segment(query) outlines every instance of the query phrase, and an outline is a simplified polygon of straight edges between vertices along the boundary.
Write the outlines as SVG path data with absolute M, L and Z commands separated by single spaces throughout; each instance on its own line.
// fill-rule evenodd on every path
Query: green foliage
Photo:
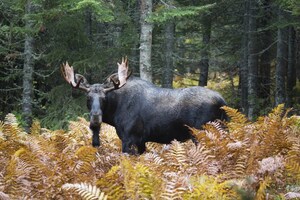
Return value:
M 41 120 L 42 126 L 54 129 L 65 128 L 68 126 L 68 121 L 77 119 L 75 117 L 87 112 L 86 103 L 86 98 L 84 94 L 80 94 L 78 91 L 74 91 L 67 85 L 56 87 L 50 92 L 44 95 L 44 96 L 49 102 L 41 109 L 46 113 L 45 117 Z M 71 94 L 74 93 L 72 98 L 69 97 L 73 95 Z
M 185 17 L 193 16 L 198 15 L 202 13 L 209 12 L 209 8 L 210 9 L 216 5 L 214 2 L 213 4 L 209 4 L 202 6 L 191 6 L 175 8 L 161 7 L 156 10 L 148 20 L 154 22 L 159 23 L 163 23 L 170 20 L 179 20 Z
M 300 2 L 297 0 L 277 0 L 281 6 L 282 6 L 290 10 L 291 10 L 294 15 L 300 15 Z
M 101 145 L 98 149 L 90 146 L 92 134 L 89 129 L 89 123 L 83 118 L 69 122 L 69 131 L 56 130 L 52 131 L 42 128 L 37 121 L 31 129 L 32 135 L 25 134 L 19 127 L 16 118 L 11 114 L 6 117 L 4 121 L 0 123 L 0 162 L 5 164 L 0 165 L 0 197 L 4 199 L 14 199 L 20 197 L 35 199 L 45 198 L 50 199 L 157 199 L 276 199 L 289 199 L 299 197 L 299 192 L 294 188 L 299 188 L 300 151 L 299 118 L 293 116 L 288 118 L 285 109 L 281 104 L 267 116 L 261 117 L 255 122 L 248 122 L 242 114 L 231 108 L 227 107 L 223 108 L 232 119 L 227 125 L 226 129 L 218 122 L 212 122 L 205 125 L 203 130 L 190 129 L 199 141 L 198 147 L 190 141 L 183 143 L 175 141 L 168 145 L 163 145 L 155 143 L 147 143 L 147 152 L 140 156 L 130 156 L 121 154 L 121 144 L 113 128 L 103 123 L 101 131 Z
M 114 20 L 113 12 L 112 11 L 108 4 L 103 1 L 87 0 L 82 0 L 77 2 L 75 7 L 72 9 L 70 10 L 75 11 L 77 11 L 89 9 L 91 11 L 92 11 L 98 21 L 107 22 Z

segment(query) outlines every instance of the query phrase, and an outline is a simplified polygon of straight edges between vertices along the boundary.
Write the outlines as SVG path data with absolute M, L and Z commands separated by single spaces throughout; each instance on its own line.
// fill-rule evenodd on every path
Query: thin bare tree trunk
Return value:
M 153 27 L 152 23 L 148 22 L 147 19 L 151 14 L 152 12 L 152 0 L 141 0 L 140 5 L 141 18 L 140 21 L 141 25 L 140 42 L 140 77 L 145 80 L 152 82 L 152 72 L 151 61 L 152 37 L 152 33 Z
M 135 72 L 139 71 L 139 45 L 140 41 L 139 40 L 135 40 L 132 46 L 130 56 L 131 57 L 130 62 L 130 66 Z M 133 15 L 134 27 L 138 30 L 140 27 L 139 18 L 140 20 L 140 14 L 139 10 L 140 6 L 140 1 L 136 1 L 135 6 L 135 10 Z
M 32 122 L 32 112 L 33 84 L 33 77 L 34 63 L 33 52 L 34 54 L 33 45 L 34 39 L 30 33 L 27 33 L 25 37 L 24 52 L 24 56 L 23 77 L 23 86 L 22 107 L 22 113 L 24 124 L 24 128 L 27 133 L 28 131 L 29 133 Z M 32 1 L 28 0 L 26 3 L 25 12 L 25 14 L 31 14 L 33 9 Z M 26 19 L 25 23 L 27 24 L 25 26 L 28 32 L 32 30 L 34 21 L 30 19 L 26 18 L 24 19 Z
M 243 27 L 244 32 L 243 37 L 242 45 L 243 49 L 243 56 L 239 74 L 240 74 L 240 85 L 239 87 L 241 91 L 240 93 L 241 95 L 241 106 L 243 113 L 248 114 L 248 53 L 248 44 L 249 36 L 248 38 L 249 32 L 249 0 L 245 0 L 244 3 L 244 8 Z
M 285 32 L 284 28 L 279 28 L 277 32 L 277 56 L 276 60 L 277 60 L 275 76 L 276 82 L 275 103 L 276 105 L 284 103 L 285 101 L 286 94 L 285 93 L 285 87 L 286 79 L 285 81 L 286 64 L 284 56 L 285 46 Z M 280 9 L 279 8 L 278 15 L 279 20 L 282 20 L 283 16 L 283 11 Z
M 261 41 L 261 48 L 264 52 L 261 54 L 260 59 L 260 76 L 258 92 L 259 98 L 263 99 L 263 106 L 265 107 L 270 105 L 271 87 L 271 64 L 272 60 L 270 47 L 273 38 L 271 37 L 272 33 L 273 32 L 269 29 L 265 29 L 267 30 L 262 31 Z M 270 25 L 271 17 L 271 9 L 270 0 L 264 0 L 263 3 L 264 6 L 263 11 L 263 17 L 260 25 L 265 28 L 269 26 Z
M 209 49 L 210 44 L 211 30 L 211 19 L 209 16 L 205 16 L 203 20 L 203 26 L 204 30 L 203 33 L 203 37 L 202 39 L 204 47 L 201 52 L 200 71 L 200 76 L 198 85 L 201 86 L 207 86 L 208 79 L 209 63 L 209 53 L 210 47 Z
M 257 86 L 258 64 L 258 57 L 257 52 L 258 54 L 257 45 L 257 25 L 256 18 L 257 8 L 256 1 L 254 0 L 250 0 L 250 5 L 249 30 L 249 41 L 248 46 L 249 50 L 248 67 L 248 117 L 249 119 L 253 119 L 256 113 L 255 106 L 256 106 L 257 96 Z
M 300 32 L 299 29 L 296 33 L 296 64 L 297 78 L 299 82 L 300 80 Z M 298 103 L 300 103 L 300 99 L 299 98 Z
M 173 86 L 173 57 L 174 39 L 175 25 L 173 21 L 168 21 L 165 28 L 165 61 L 166 63 L 164 68 L 163 69 L 163 82 L 162 86 L 166 88 L 172 88 Z
M 295 47 L 296 41 L 296 33 L 294 27 L 290 26 L 289 29 L 288 49 L 288 63 L 287 82 L 287 107 L 292 107 L 293 88 L 296 86 L 296 45 Z

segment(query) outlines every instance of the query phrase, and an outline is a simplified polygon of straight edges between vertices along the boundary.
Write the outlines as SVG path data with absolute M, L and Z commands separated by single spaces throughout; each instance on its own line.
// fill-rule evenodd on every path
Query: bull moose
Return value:
M 128 69 L 128 62 L 127 58 L 122 58 L 122 62 L 118 63 L 118 73 L 111 75 L 105 83 L 101 84 L 97 83 L 92 85 L 88 84 L 87 80 L 81 74 L 74 74 L 74 68 L 67 63 L 62 65 L 62 73 L 66 81 L 74 88 L 81 89 L 87 93 L 87 106 L 90 112 L 90 128 L 93 132 L 92 141 L 93 146 L 100 146 L 99 134 L 102 121 L 115 127 L 118 136 L 122 142 L 122 152 L 132 154 L 141 154 L 146 150 L 145 142 L 169 143 L 175 139 L 179 141 L 185 141 L 193 138 L 188 127 L 200 128 L 205 123 L 218 119 L 224 120 L 226 117 L 225 111 L 220 108 L 226 104 L 221 94 L 206 88 L 197 86 L 188 88 L 174 89 L 160 88 L 146 81 L 132 75 Z

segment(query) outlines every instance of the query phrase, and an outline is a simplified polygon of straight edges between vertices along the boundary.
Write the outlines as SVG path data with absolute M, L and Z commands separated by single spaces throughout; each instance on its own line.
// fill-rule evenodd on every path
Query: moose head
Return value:
M 131 74 L 128 71 L 128 62 L 127 58 L 122 58 L 122 62 L 118 64 L 118 72 L 111 75 L 108 79 L 109 82 L 114 83 L 109 86 L 106 84 L 100 84 L 98 83 L 90 85 L 87 81 L 85 77 L 79 74 L 75 74 L 74 71 L 73 66 L 70 66 L 67 61 L 61 68 L 62 74 L 65 80 L 74 88 L 79 89 L 87 93 L 87 106 L 90 112 L 90 128 L 93 133 L 92 145 L 95 147 L 100 145 L 99 135 L 100 127 L 101 126 L 105 99 L 107 93 L 120 88 L 125 85 L 127 80 Z

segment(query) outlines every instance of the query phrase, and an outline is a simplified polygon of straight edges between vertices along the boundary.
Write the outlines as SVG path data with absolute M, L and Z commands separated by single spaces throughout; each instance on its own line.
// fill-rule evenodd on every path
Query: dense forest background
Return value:
M 128 56 L 130 67 L 136 76 L 140 76 L 162 87 L 187 87 L 193 85 L 208 86 L 221 92 L 230 106 L 237 108 L 250 119 L 269 112 L 276 105 L 285 103 L 286 107 L 294 107 L 294 112 L 299 114 L 300 90 L 300 2 L 296 0 L 229 0 L 225 1 L 215 0 L 192 1 L 184 0 L 66 0 L 0 0 L 0 119 L 4 118 L 8 113 L 13 112 L 27 130 L 34 118 L 40 119 L 43 125 L 54 129 L 66 126 L 69 120 L 87 114 L 84 95 L 71 89 L 64 81 L 60 74 L 60 65 L 67 61 L 72 64 L 77 72 L 85 75 L 91 83 L 103 82 L 107 76 L 116 71 L 117 62 L 124 56 Z

